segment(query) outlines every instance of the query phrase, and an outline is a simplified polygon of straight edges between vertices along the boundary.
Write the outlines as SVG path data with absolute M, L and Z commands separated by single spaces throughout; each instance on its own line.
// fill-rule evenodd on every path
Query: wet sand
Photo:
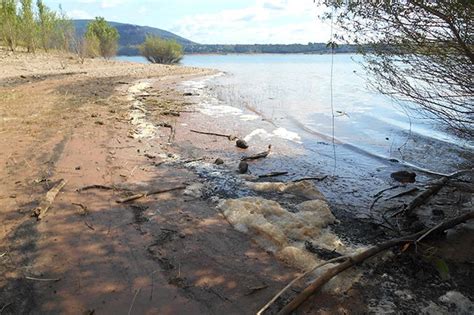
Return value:
M 37 56 L 27 62 L 24 56 L 1 55 L 0 66 L 7 70 L 0 79 L 0 213 L 2 225 L 0 235 L 0 308 L 4 307 L 3 314 L 32 313 L 60 313 L 205 314 L 253 314 L 298 273 L 298 269 L 276 258 L 250 235 L 234 229 L 216 207 L 216 199 L 238 198 L 256 194 L 241 185 L 246 181 L 260 181 L 255 176 L 273 171 L 290 170 L 290 176 L 272 180 L 284 181 L 307 176 L 328 176 L 325 180 L 315 183 L 325 194 L 339 223 L 330 227 L 345 243 L 361 247 L 391 235 L 362 215 L 373 197 L 374 190 L 393 184 L 387 179 L 389 168 L 367 178 L 368 186 L 361 185 L 360 178 L 329 174 L 323 166 L 319 171 L 296 162 L 305 154 L 295 144 L 276 138 L 269 140 L 249 140 L 251 148 L 245 152 L 224 138 L 199 135 L 189 130 L 194 129 L 226 133 L 244 137 L 257 127 L 272 132 L 271 123 L 264 121 L 243 122 L 229 117 L 211 117 L 200 112 L 198 95 L 184 96 L 187 87 L 180 82 L 197 79 L 214 71 L 180 67 L 152 66 L 110 61 L 87 60 L 83 65 L 69 58 L 65 67 L 62 57 Z M 444 307 L 437 299 L 454 287 L 439 280 L 431 264 L 419 258 L 397 253 L 374 269 L 361 267 L 364 276 L 356 286 L 339 293 L 324 292 L 305 304 L 300 312 L 315 314 L 361 314 L 388 305 L 386 309 L 420 310 L 432 300 Z M 37 222 L 30 214 L 47 192 L 62 178 L 68 181 L 43 221 Z M 461 257 L 454 255 L 459 261 L 452 273 L 459 289 L 467 297 L 473 297 L 465 273 L 472 274 L 471 256 Z M 264 151 L 270 141 L 273 146 L 270 158 L 250 163 L 251 176 L 238 176 L 236 167 L 241 156 Z M 181 190 L 146 197 L 129 204 L 117 204 L 117 200 L 136 193 L 183 186 L 200 188 Z M 279 202 L 289 209 L 299 201 L 280 194 L 269 193 L 258 196 Z M 396 293 L 407 288 L 421 293 L 411 292 L 419 306 L 413 306 Z M 76 190 L 89 185 L 103 185 L 112 189 Z M 226 163 L 219 167 L 212 165 L 218 156 Z M 464 240 L 472 245 L 472 235 L 467 233 Z M 439 196 L 446 198 L 452 192 L 446 191 Z M 386 288 L 381 294 L 378 288 L 383 284 Z M 180 112 L 178 117 L 168 112 Z

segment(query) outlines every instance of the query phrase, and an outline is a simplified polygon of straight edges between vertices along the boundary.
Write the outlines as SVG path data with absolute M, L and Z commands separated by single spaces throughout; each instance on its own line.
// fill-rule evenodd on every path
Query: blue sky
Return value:
M 312 0 L 74 0 L 45 0 L 46 4 L 52 8 L 57 8 L 60 3 L 71 18 L 92 18 L 96 16 L 104 16 L 107 20 L 156 27 L 170 31 L 194 41 L 201 43 L 243 44 L 262 43 L 293 43 L 328 42 L 330 34 L 330 26 L 326 23 L 322 23 L 317 17 L 324 9 L 314 4 Z

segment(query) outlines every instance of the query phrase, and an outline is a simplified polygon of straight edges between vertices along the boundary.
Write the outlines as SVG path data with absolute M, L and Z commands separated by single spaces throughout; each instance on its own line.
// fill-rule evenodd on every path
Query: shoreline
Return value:
M 241 156 L 261 152 L 270 140 L 249 140 L 251 148 L 245 152 L 235 148 L 235 143 L 224 139 L 193 134 L 190 129 L 215 130 L 243 137 L 255 128 L 264 128 L 270 133 L 274 130 L 263 121 L 246 122 L 231 117 L 206 115 L 201 111 L 199 95 L 185 96 L 184 82 L 214 73 L 204 69 L 136 64 L 111 61 L 89 60 L 83 66 L 70 60 L 65 69 L 59 59 L 42 65 L 43 56 L 36 56 L 30 70 L 21 60 L 16 64 L 10 63 L 0 83 L 0 106 L 3 116 L 0 132 L 2 136 L 0 162 L 7 167 L 0 171 L 0 203 L 3 226 L 0 232 L 0 254 L 8 258 L 0 266 L 4 278 L 0 279 L 1 299 L 13 304 L 6 312 L 26 313 L 33 310 L 45 312 L 82 312 L 90 310 L 104 314 L 129 308 L 133 297 L 135 312 L 184 313 L 254 313 L 294 277 L 299 270 L 288 265 L 254 235 L 234 229 L 225 215 L 216 208 L 217 200 L 254 196 L 279 203 L 290 209 L 306 200 L 272 191 L 256 192 L 246 186 L 248 182 L 263 183 L 254 175 L 262 175 L 293 162 L 296 156 L 305 154 L 292 147 L 292 154 L 287 154 L 287 142 L 272 139 L 272 155 L 267 159 L 250 164 L 254 176 L 236 175 L 236 169 Z M 371 202 L 371 191 L 346 193 L 361 187 L 343 177 L 330 177 L 315 185 L 326 194 L 338 223 L 328 228 L 348 244 L 369 243 L 369 238 L 357 238 L 371 230 L 347 211 L 350 201 L 355 208 L 365 206 L 356 195 L 361 194 Z M 364 301 L 372 299 L 380 284 L 374 281 L 370 286 L 365 278 L 359 280 L 362 286 L 344 290 L 344 294 L 323 293 L 303 307 L 308 313 L 320 309 L 335 313 L 342 310 L 358 313 L 369 311 Z M 39 223 L 29 217 L 31 210 L 60 178 L 69 182 L 58 196 L 46 218 Z M 122 205 L 115 202 L 134 193 L 183 186 L 187 189 L 146 197 L 135 203 Z M 61 278 L 49 286 L 25 280 L 25 276 L 40 278 Z M 390 267 L 397 258 L 389 258 L 376 272 L 394 274 Z M 154 134 L 141 133 L 140 118 L 152 123 Z M 106 190 L 76 191 L 88 185 L 101 185 L 111 188 Z M 214 166 L 215 158 L 223 158 L 225 165 L 218 167 Z M 284 177 L 268 180 L 274 182 L 289 180 Z M 392 295 L 385 299 L 397 301 Z M 381 305 L 374 303 L 372 311 Z M 379 228 L 371 233 L 382 233 Z

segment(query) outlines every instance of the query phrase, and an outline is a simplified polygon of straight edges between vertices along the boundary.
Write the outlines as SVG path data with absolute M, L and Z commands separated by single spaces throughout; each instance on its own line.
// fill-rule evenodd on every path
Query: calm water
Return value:
M 315 144 L 322 140 L 329 142 L 332 135 L 332 120 L 330 96 L 331 55 L 203 55 L 201 56 L 186 56 L 183 61 L 184 65 L 212 68 L 224 71 L 226 75 L 218 77 L 206 83 L 214 95 L 225 104 L 254 111 L 277 126 L 298 134 L 303 140 L 303 145 L 309 149 L 315 148 Z M 413 113 L 408 114 L 406 108 L 385 96 L 370 90 L 366 85 L 364 73 L 359 64 L 361 57 L 354 55 L 335 55 L 334 60 L 334 72 L 333 79 L 335 122 L 334 134 L 337 142 L 343 144 L 357 152 L 389 159 L 394 158 L 423 167 L 433 168 L 433 164 L 439 164 L 447 160 L 454 161 L 453 169 L 457 163 L 463 163 L 462 150 L 472 151 L 473 145 L 444 131 L 431 121 L 418 117 Z M 145 61 L 140 57 L 121 57 L 120 59 L 134 61 Z M 434 168 L 444 172 L 452 167 L 440 166 Z

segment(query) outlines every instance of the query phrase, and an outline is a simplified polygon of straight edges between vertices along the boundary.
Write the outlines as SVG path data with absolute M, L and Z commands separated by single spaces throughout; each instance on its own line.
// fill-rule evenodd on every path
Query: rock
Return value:
M 193 93 L 189 92 L 185 92 L 187 93 L 183 93 L 183 96 L 193 96 Z
M 391 174 L 391 178 L 399 182 L 404 183 L 414 183 L 416 180 L 416 173 L 412 172 L 404 171 L 399 171 Z
M 147 152 L 144 156 L 149 159 L 156 159 L 156 156 L 148 153 Z
M 81 166 L 77 166 L 76 168 L 75 166 L 75 170 L 81 170 Z
M 247 173 L 248 171 L 248 163 L 244 161 L 241 161 L 239 164 L 238 168 L 240 173 L 243 174 Z
M 244 149 L 248 149 L 249 146 L 248 145 L 246 141 L 241 139 L 238 139 L 236 142 L 236 146 L 239 148 Z
M 215 164 L 218 165 L 223 165 L 224 164 L 224 160 L 220 158 L 218 158 L 215 160 Z

